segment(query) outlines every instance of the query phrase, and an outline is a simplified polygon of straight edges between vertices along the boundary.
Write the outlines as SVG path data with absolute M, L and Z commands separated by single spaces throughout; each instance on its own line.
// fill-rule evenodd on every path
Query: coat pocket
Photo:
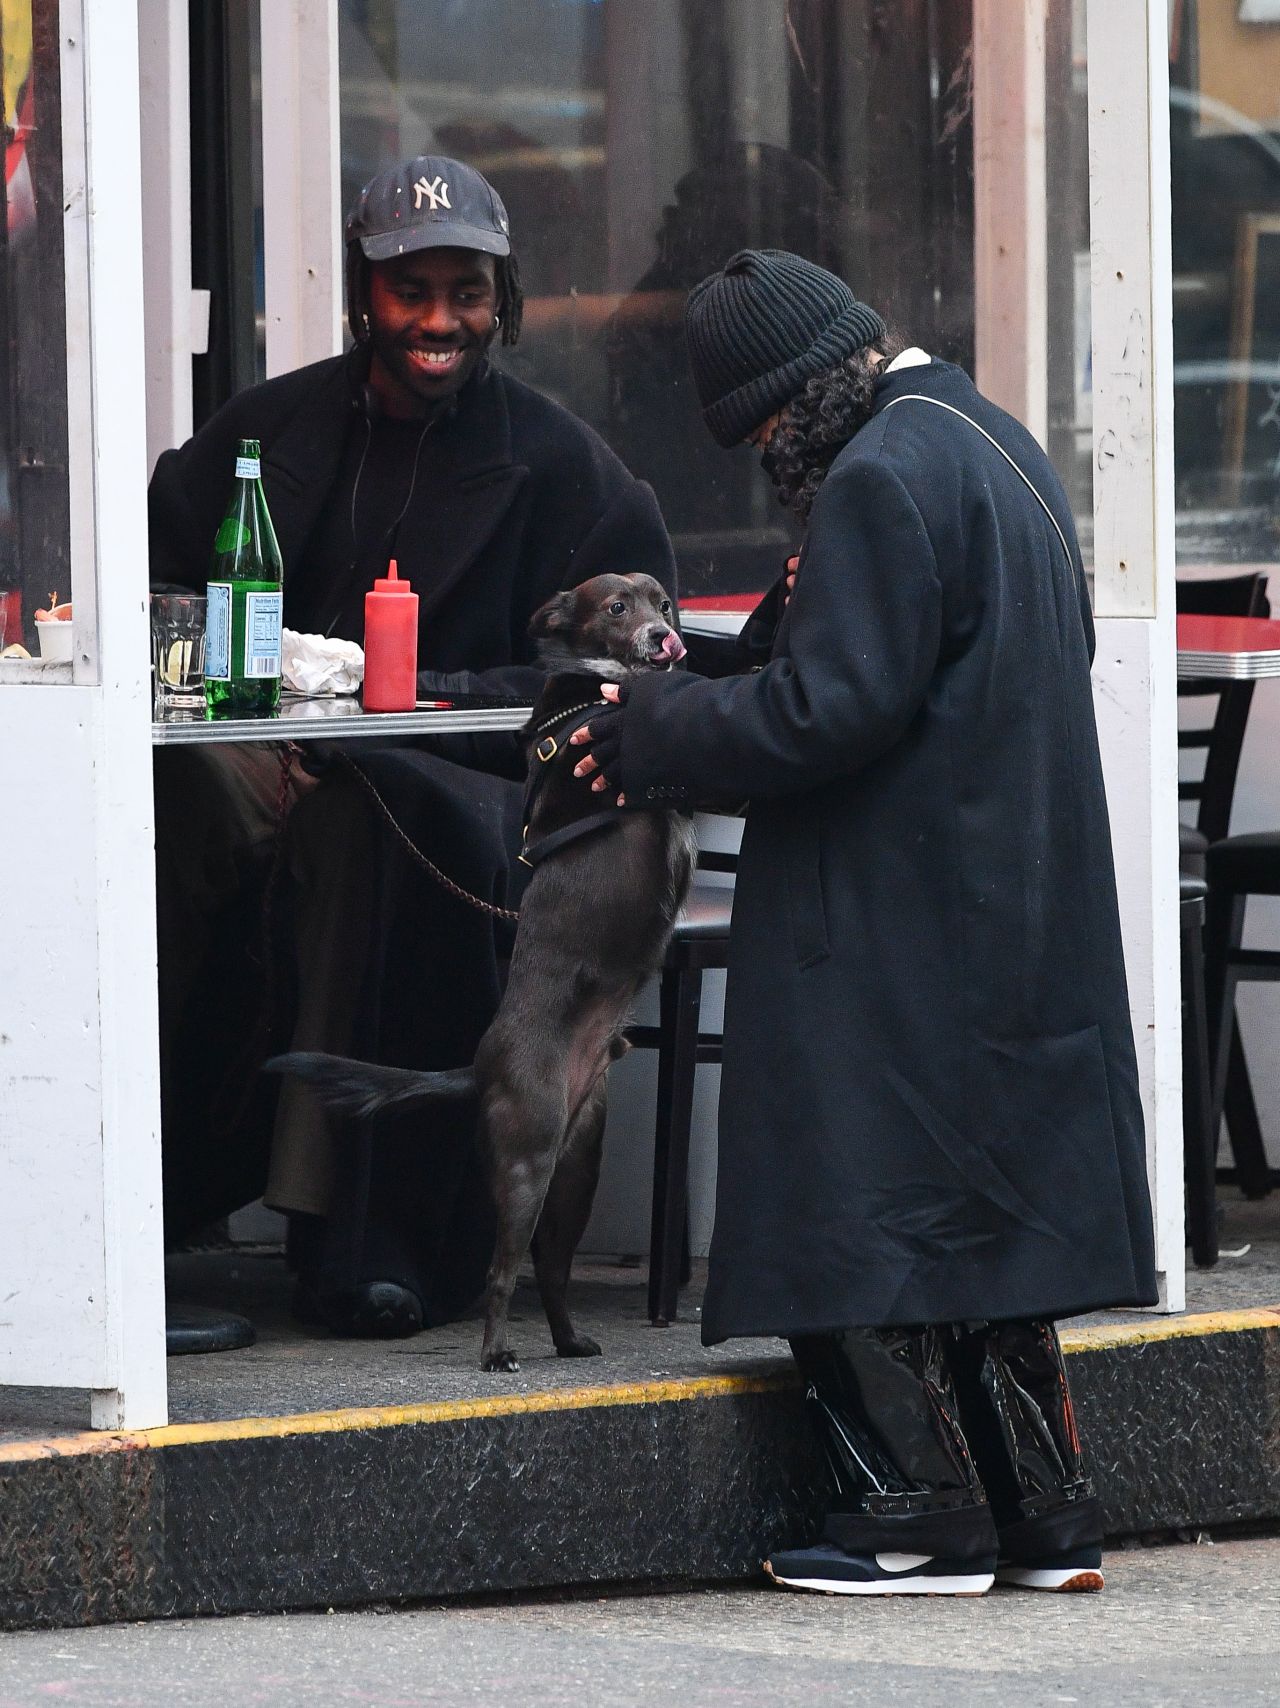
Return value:
M 822 883 L 822 823 L 815 812 L 800 814 L 787 828 L 786 890 L 793 944 L 798 965 L 803 970 L 819 963 L 830 956 L 826 912 Z

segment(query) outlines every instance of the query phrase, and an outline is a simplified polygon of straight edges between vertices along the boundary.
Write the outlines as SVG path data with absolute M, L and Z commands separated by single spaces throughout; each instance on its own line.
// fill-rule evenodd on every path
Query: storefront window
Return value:
M 0 220 L 0 649 L 21 648 L 35 656 L 71 656 L 71 623 L 37 623 L 37 615 L 71 608 L 67 450 L 68 441 L 58 9 L 57 0 L 0 0 L 0 30 L 4 115 L 3 216 Z
M 971 368 L 973 357 L 972 9 L 967 0 L 906 0 L 890 9 L 871 0 L 484 0 L 340 0 L 343 205 L 376 170 L 397 159 L 435 150 L 467 159 L 490 177 L 508 204 L 528 301 L 523 342 L 504 362 L 594 425 L 636 473 L 654 484 L 676 546 L 685 594 L 759 589 L 774 578 L 794 533 L 751 451 L 720 452 L 703 427 L 685 365 L 681 314 L 686 291 L 740 246 L 789 247 L 841 273 L 909 339 Z
M 1277 506 L 1280 499 L 1280 7 L 1268 0 L 1172 0 L 1170 19 L 1172 209 L 1176 479 L 1178 556 L 1183 563 L 1216 564 L 1274 561 L 1278 553 Z

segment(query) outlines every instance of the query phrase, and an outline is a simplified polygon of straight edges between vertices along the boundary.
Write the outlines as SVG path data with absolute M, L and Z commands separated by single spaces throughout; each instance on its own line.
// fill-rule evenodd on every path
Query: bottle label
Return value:
M 207 680 L 226 681 L 230 680 L 232 591 L 230 583 L 209 583 L 207 587 L 205 659 L 205 676 Z
M 282 591 L 269 592 L 248 592 L 245 597 L 244 676 L 249 679 L 275 678 L 281 676 Z
M 246 479 L 259 480 L 261 476 L 260 459 L 256 458 L 238 456 L 236 460 L 235 475 L 237 479 Z

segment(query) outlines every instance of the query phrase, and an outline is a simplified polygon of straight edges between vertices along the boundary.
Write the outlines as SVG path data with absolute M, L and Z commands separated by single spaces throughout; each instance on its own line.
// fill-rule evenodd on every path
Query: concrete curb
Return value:
M 675 1578 L 734 1580 L 754 1575 L 764 1550 L 803 1531 L 821 1511 L 824 1477 L 795 1383 L 784 1375 L 751 1373 L 166 1427 L 136 1434 L 83 1434 L 0 1445 L 0 1627 L 50 1626 L 153 1617 L 343 1605 L 566 1585 Z M 1280 1517 L 1280 1307 L 1074 1330 L 1064 1336 L 1081 1423 L 1111 1533 L 1193 1528 Z

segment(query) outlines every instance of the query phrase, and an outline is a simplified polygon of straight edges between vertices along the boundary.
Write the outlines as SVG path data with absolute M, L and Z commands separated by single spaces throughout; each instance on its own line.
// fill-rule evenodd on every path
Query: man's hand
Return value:
M 785 582 L 787 590 L 784 596 L 784 607 L 789 601 L 791 594 L 794 589 L 799 560 L 798 555 L 793 555 L 786 560 L 786 572 Z
M 591 721 L 574 732 L 569 744 L 575 746 L 589 746 L 590 750 L 574 767 L 573 776 L 585 781 L 589 779 L 592 792 L 603 793 L 613 786 L 609 776 L 610 771 L 616 774 L 621 755 L 622 709 L 626 694 L 623 685 L 610 682 L 601 685 L 602 700 L 608 702 Z M 625 795 L 619 792 L 615 803 L 620 807 L 625 806 Z

